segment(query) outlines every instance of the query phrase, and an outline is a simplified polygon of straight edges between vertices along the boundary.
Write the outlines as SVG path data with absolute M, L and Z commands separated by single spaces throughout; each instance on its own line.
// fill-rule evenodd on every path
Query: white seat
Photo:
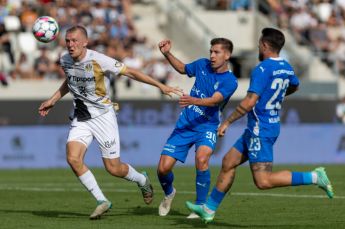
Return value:
M 9 15 L 4 18 L 4 25 L 6 30 L 10 32 L 13 31 L 19 31 L 21 26 L 19 18 L 16 16 Z
M 37 51 L 37 42 L 32 33 L 28 32 L 23 32 L 18 34 L 18 41 L 19 47 L 21 51 L 27 54 L 32 54 L 32 53 Z

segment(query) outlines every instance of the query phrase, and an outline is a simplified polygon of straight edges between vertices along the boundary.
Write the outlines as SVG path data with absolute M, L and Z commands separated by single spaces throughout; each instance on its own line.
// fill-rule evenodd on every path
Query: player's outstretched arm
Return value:
M 171 48 L 171 41 L 167 39 L 160 42 L 159 42 L 158 46 L 161 52 L 164 56 L 169 62 L 174 69 L 181 74 L 185 74 L 185 64 L 178 59 L 170 52 Z
M 234 122 L 242 117 L 248 112 L 253 109 L 259 97 L 258 95 L 254 93 L 248 92 L 246 96 L 240 103 L 236 108 L 223 123 L 219 127 L 217 132 L 218 136 L 223 137 L 225 134 L 226 129 Z
M 65 95 L 69 92 L 69 90 L 67 84 L 67 78 L 62 84 L 59 89 L 55 92 L 51 98 L 43 102 L 40 106 L 38 110 L 39 114 L 44 117 L 45 116 L 46 116 L 54 105 L 59 100 Z
M 127 76 L 137 81 L 152 85 L 158 88 L 162 91 L 162 93 L 171 97 L 173 93 L 179 96 L 183 93 L 181 89 L 173 87 L 168 86 L 163 84 L 151 77 L 135 69 L 128 67 L 127 66 L 125 70 L 122 74 Z
M 185 107 L 190 105 L 205 106 L 211 107 L 216 106 L 224 100 L 222 93 L 216 92 L 211 96 L 213 97 L 203 98 L 199 98 L 193 97 L 189 95 L 184 95 L 180 97 L 179 102 L 179 103 L 181 107 Z

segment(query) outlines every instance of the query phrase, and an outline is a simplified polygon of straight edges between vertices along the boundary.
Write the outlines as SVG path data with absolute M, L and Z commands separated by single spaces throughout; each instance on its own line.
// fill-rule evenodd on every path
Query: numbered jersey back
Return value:
M 251 132 L 258 136 L 269 137 L 276 137 L 279 135 L 280 125 L 280 119 L 279 115 L 287 89 L 291 85 L 298 86 L 299 82 L 297 77 L 296 77 L 293 69 L 289 63 L 280 58 L 269 58 L 260 63 L 252 72 L 250 84 L 248 91 L 256 94 L 259 96 L 259 100 L 253 109 L 248 115 L 248 127 Z

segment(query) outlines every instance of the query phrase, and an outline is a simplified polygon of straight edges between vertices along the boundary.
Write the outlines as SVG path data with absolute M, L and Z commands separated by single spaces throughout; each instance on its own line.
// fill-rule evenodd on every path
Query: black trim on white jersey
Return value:
M 76 117 L 78 121 L 86 121 L 90 119 L 91 119 L 91 115 L 88 110 L 87 107 L 82 100 L 78 99 L 75 99 L 75 104 L 74 117 Z

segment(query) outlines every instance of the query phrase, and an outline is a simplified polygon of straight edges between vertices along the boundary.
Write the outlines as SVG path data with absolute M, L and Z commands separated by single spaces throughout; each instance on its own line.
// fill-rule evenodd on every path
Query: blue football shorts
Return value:
M 187 157 L 189 149 L 194 145 L 196 150 L 197 150 L 199 146 L 208 146 L 214 151 L 216 144 L 217 137 L 216 130 L 210 130 L 202 132 L 198 132 L 190 130 L 184 129 L 175 129 L 172 133 L 165 144 L 161 155 L 167 155 L 174 158 L 179 161 L 184 163 Z
M 242 135 L 236 142 L 233 146 L 235 148 L 244 155 L 246 155 L 247 156 L 250 163 L 263 162 L 273 162 L 273 146 L 277 138 L 278 137 L 260 137 L 253 134 L 247 129 L 246 129 Z

